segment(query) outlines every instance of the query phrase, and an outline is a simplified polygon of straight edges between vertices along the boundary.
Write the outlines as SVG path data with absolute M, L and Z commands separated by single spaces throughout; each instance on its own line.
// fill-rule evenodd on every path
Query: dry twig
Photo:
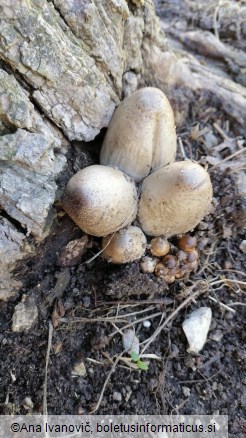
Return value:
M 50 354 L 52 343 L 53 330 L 53 326 L 51 321 L 49 321 L 49 326 L 48 341 L 46 357 L 45 373 L 45 377 L 43 395 L 43 411 L 44 415 L 48 416 L 47 403 L 47 391 L 48 373 L 48 367 Z

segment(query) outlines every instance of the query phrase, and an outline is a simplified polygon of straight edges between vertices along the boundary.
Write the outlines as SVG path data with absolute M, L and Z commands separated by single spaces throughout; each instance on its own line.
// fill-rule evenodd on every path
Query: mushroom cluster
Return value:
M 164 237 L 156 237 L 150 241 L 149 249 L 150 255 L 143 257 L 140 263 L 141 271 L 145 273 L 155 273 L 156 276 L 161 278 L 167 283 L 173 283 L 175 280 L 187 277 L 189 273 L 196 270 L 198 266 L 198 252 L 196 248 L 196 239 L 190 235 L 184 235 L 177 239 L 176 244 L 170 244 Z
M 209 175 L 203 167 L 192 161 L 174 162 L 176 153 L 176 135 L 173 111 L 168 100 L 162 91 L 151 87 L 146 87 L 135 92 L 127 98 L 117 107 L 107 131 L 100 154 L 100 164 L 87 167 L 75 174 L 67 184 L 63 198 L 63 208 L 80 228 L 86 233 L 103 238 L 102 246 L 104 259 L 116 263 L 127 263 L 139 259 L 144 255 L 147 245 L 146 235 L 155 237 L 151 242 L 151 252 L 154 256 L 163 258 L 158 263 L 147 257 L 140 262 L 145 264 L 145 272 L 153 272 L 162 277 L 180 278 L 185 270 L 181 267 L 197 261 L 194 250 L 188 251 L 185 260 L 181 261 L 177 255 L 170 254 L 170 245 L 166 239 L 176 235 L 182 235 L 195 227 L 207 213 L 212 199 L 212 187 Z M 136 219 L 138 226 L 132 225 Z

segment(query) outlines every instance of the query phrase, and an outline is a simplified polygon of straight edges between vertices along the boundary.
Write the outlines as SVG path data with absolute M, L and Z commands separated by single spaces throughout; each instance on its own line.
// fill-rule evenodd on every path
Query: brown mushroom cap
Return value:
M 98 165 L 92 165 L 81 170 L 71 178 L 66 187 L 63 198 L 63 208 L 74 221 L 85 233 L 97 236 L 105 236 L 118 230 L 124 227 L 130 223 L 135 219 L 137 210 L 137 194 L 134 182 L 120 171 L 109 167 Z
M 126 263 L 131 262 L 138 259 L 142 257 L 146 249 L 147 241 L 145 236 L 141 229 L 135 226 L 129 226 L 125 228 L 118 231 L 115 235 L 111 236 L 104 237 L 102 243 L 103 253 L 103 257 L 109 261 L 116 264 Z
M 172 109 L 168 100 L 162 91 L 156 88 L 146 87 L 135 92 L 120 103 L 115 112 L 108 128 L 103 144 L 100 157 L 100 163 L 118 168 L 139 182 L 153 170 L 154 171 L 165 165 L 174 161 L 176 153 L 176 137 L 174 117 Z
M 143 230 L 147 235 L 154 236 L 164 235 L 168 237 L 178 234 L 184 233 L 194 228 L 208 212 L 212 197 L 212 187 L 209 175 L 200 165 L 191 161 L 182 161 L 173 163 L 158 170 L 149 176 L 143 181 L 140 198 L 138 215 L 139 221 Z

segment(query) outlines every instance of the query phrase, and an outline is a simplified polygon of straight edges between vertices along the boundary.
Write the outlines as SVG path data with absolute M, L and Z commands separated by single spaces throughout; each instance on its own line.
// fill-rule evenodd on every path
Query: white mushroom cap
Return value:
M 120 171 L 109 167 L 98 165 L 93 165 L 83 169 L 73 176 L 68 183 L 65 189 L 63 200 L 63 208 L 74 221 L 85 233 L 97 236 L 105 236 L 118 230 L 124 227 L 130 223 L 135 219 L 137 210 L 137 194 L 134 182 Z
M 136 91 L 128 97 L 117 107 L 107 131 L 103 144 L 100 157 L 100 163 L 106 165 L 119 168 L 138 182 L 148 175 L 151 170 L 154 171 L 165 165 L 174 161 L 176 153 L 176 137 L 174 117 L 172 109 L 168 100 L 162 91 L 156 88 L 148 87 Z
M 207 213 L 212 199 L 212 187 L 209 175 L 200 165 L 191 161 L 182 161 L 173 163 L 158 170 L 149 176 L 143 181 L 139 206 L 138 216 L 141 227 L 146 234 L 152 236 L 156 236 L 165 235 L 167 238 L 177 234 L 185 233 L 195 227 Z
M 142 257 L 145 251 L 147 245 L 147 241 L 145 236 L 141 229 L 135 226 L 129 226 L 126 228 L 122 229 L 113 235 L 109 236 L 103 238 L 102 245 L 103 249 L 103 257 L 112 263 L 119 264 L 131 262 L 138 259 Z

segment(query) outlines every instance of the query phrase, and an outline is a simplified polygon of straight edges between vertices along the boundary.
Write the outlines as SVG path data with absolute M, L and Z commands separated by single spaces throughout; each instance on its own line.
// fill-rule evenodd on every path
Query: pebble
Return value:
M 144 322 L 143 320 L 143 325 L 145 328 L 149 328 L 151 326 L 151 322 L 149 320 L 145 320 Z
M 84 296 L 82 299 L 83 304 L 85 308 L 89 308 L 91 304 L 91 297 L 89 296 Z
M 94 374 L 94 370 L 91 366 L 88 370 L 88 374 L 91 376 L 95 375 Z
M 183 322 L 182 327 L 184 331 L 189 344 L 189 347 L 186 352 L 198 354 L 202 349 L 207 339 L 208 332 L 210 327 L 212 315 L 212 310 L 208 307 L 201 307 L 191 313 L 187 319 Z
M 246 251 L 246 240 L 244 240 L 240 243 L 239 248 L 245 255 Z
M 33 409 L 34 404 L 33 403 L 31 398 L 30 397 L 26 397 L 24 400 L 23 405 L 23 407 L 27 410 Z
M 113 400 L 120 402 L 122 401 L 122 394 L 119 392 L 115 391 L 113 394 Z
M 182 391 L 185 397 L 189 397 L 190 395 L 190 388 L 185 386 L 183 386 L 182 389 Z
M 216 330 L 210 334 L 210 339 L 211 339 L 216 342 L 220 342 L 223 336 L 223 335 L 222 331 L 218 330 Z
M 12 331 L 15 332 L 21 332 L 30 330 L 35 323 L 37 322 L 38 316 L 38 309 L 34 302 L 29 301 L 23 302 L 18 303 L 15 307 L 13 316 L 12 321 Z
M 72 375 L 77 376 L 79 376 L 84 377 L 86 374 L 86 369 L 83 361 L 79 362 L 81 363 L 76 364 L 72 371 Z
M 218 383 L 215 381 L 214 383 L 213 381 L 212 388 L 214 391 L 218 389 Z

